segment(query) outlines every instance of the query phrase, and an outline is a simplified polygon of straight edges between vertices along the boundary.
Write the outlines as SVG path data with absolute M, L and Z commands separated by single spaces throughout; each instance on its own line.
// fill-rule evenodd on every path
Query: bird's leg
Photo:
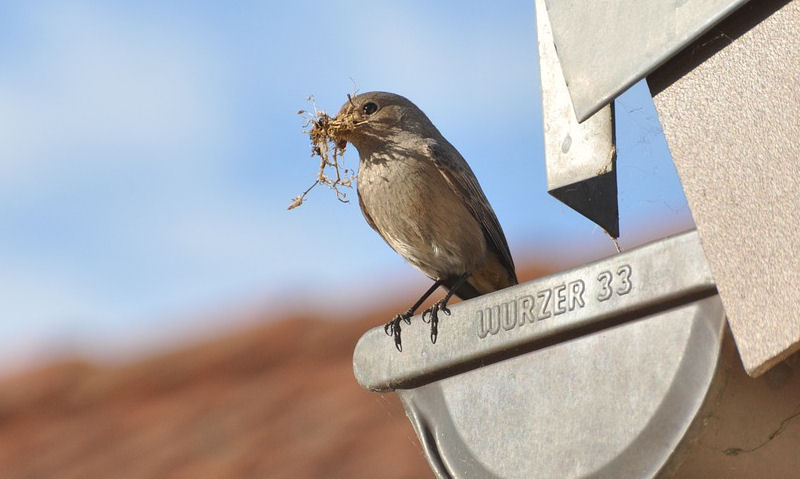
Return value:
M 431 326 L 431 339 L 432 343 L 435 343 L 438 335 L 438 313 L 439 311 L 443 312 L 449 316 L 451 311 L 447 308 L 447 303 L 455 293 L 458 288 L 468 279 L 471 273 L 467 272 L 460 276 L 453 284 L 446 295 L 440 300 L 435 303 L 429 308 L 422 312 L 422 318 L 425 323 L 430 322 Z M 430 316 L 428 320 L 426 320 L 426 315 Z
M 384 326 L 385 333 L 390 336 L 394 336 L 395 345 L 398 351 L 402 351 L 401 338 L 401 331 L 400 322 L 403 321 L 410 325 L 410 319 L 425 300 L 442 284 L 442 280 L 436 280 L 432 286 L 423 294 L 415 304 L 404 313 L 396 315 L 395 317 Z

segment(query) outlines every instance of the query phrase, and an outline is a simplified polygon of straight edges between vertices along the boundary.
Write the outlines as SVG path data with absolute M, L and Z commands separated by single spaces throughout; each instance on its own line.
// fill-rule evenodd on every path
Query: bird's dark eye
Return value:
M 375 103 L 371 102 L 367 102 L 369 103 L 364 104 L 362 108 L 363 113 L 366 115 L 370 115 L 377 111 L 378 107 Z

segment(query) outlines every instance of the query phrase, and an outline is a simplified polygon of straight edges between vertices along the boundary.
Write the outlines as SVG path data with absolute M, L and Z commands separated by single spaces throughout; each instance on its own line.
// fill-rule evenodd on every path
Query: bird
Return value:
M 439 313 L 451 314 L 447 304 L 453 295 L 465 300 L 518 284 L 514 264 L 505 235 L 494 212 L 468 163 L 453 145 L 447 141 L 422 110 L 405 97 L 394 93 L 375 91 L 350 96 L 334 118 L 347 126 L 339 134 L 342 142 L 350 142 L 359 152 L 359 167 L 356 184 L 359 205 L 367 224 L 381 236 L 390 247 L 414 267 L 435 282 L 407 311 L 397 315 L 384 326 L 385 333 L 393 338 L 397 351 L 402 351 L 401 322 L 411 324 L 410 319 L 426 299 L 441 285 L 447 289 L 445 296 L 423 312 L 422 320 L 431 325 L 431 342 L 435 343 L 438 336 Z

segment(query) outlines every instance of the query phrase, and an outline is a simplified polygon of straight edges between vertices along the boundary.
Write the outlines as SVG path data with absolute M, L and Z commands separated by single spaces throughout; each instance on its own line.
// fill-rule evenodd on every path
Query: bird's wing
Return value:
M 360 192 L 358 189 L 358 182 L 357 185 L 357 195 L 360 208 L 365 219 L 371 228 L 377 232 L 383 237 L 383 234 L 379 230 L 376 225 L 374 221 L 368 213 L 364 206 L 361 196 Z
M 457 150 L 445 140 L 444 143 L 437 141 L 428 141 L 428 147 L 430 155 L 438 169 L 452 189 L 466 199 L 466 205 L 472 214 L 481 225 L 490 247 L 497 253 L 504 267 L 516 278 L 514 265 L 507 242 L 498 220 L 470 167 Z

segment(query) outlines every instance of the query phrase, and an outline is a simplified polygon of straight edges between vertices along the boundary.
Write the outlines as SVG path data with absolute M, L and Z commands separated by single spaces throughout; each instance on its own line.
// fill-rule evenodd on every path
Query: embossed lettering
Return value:
M 559 315 L 564 313 L 568 310 L 566 308 L 567 298 L 566 291 L 567 289 L 566 284 L 562 284 L 553 288 L 555 298 L 554 301 L 554 314 Z
M 583 278 L 554 285 L 549 288 L 511 300 L 487 306 L 475 312 L 476 327 L 479 338 L 483 339 L 490 335 L 496 335 L 502 330 L 509 331 L 524 325 L 567 313 L 586 306 L 587 299 L 585 297 L 587 286 Z M 610 271 L 603 271 L 597 277 L 600 287 L 596 297 L 601 301 L 609 300 L 612 296 L 627 294 L 632 291 L 631 270 L 630 265 L 623 265 L 616 269 L 616 275 Z
M 492 308 L 484 308 L 476 311 L 476 320 L 478 332 L 478 336 L 482 339 L 486 337 L 490 333 L 494 335 L 499 332 L 500 326 L 499 318 L 493 318 L 492 312 Z
M 536 319 L 535 314 L 533 310 L 534 306 L 534 300 L 533 296 L 527 295 L 518 300 L 519 306 L 518 305 L 519 315 L 519 324 L 521 325 L 525 324 L 526 320 L 529 322 L 534 322 Z
M 609 271 L 604 271 L 599 274 L 597 278 L 600 283 L 601 289 L 597 296 L 597 299 L 602 302 L 607 300 L 611 298 L 613 291 L 611 288 L 611 284 L 613 276 Z
M 550 299 L 552 295 L 552 291 L 548 289 L 537 292 L 537 296 L 540 300 L 539 304 L 540 304 L 539 310 L 537 316 L 537 320 L 545 319 L 550 317 L 551 313 L 549 307 L 550 303 Z
M 568 297 L 569 297 L 568 304 L 568 309 L 571 311 L 575 309 L 576 305 L 580 307 L 584 307 L 585 305 L 583 295 L 585 289 L 585 285 L 582 280 L 578 279 L 578 280 L 571 282 L 569 286 Z
M 622 265 L 617 271 L 618 276 L 619 274 L 621 284 L 617 291 L 617 295 L 624 295 L 629 293 L 632 288 L 632 284 L 630 279 L 632 270 L 630 265 Z
M 503 327 L 506 331 L 513 329 L 517 325 L 516 314 L 516 301 L 508 301 L 510 302 L 503 303 L 499 309 L 502 309 L 503 313 L 502 322 Z

